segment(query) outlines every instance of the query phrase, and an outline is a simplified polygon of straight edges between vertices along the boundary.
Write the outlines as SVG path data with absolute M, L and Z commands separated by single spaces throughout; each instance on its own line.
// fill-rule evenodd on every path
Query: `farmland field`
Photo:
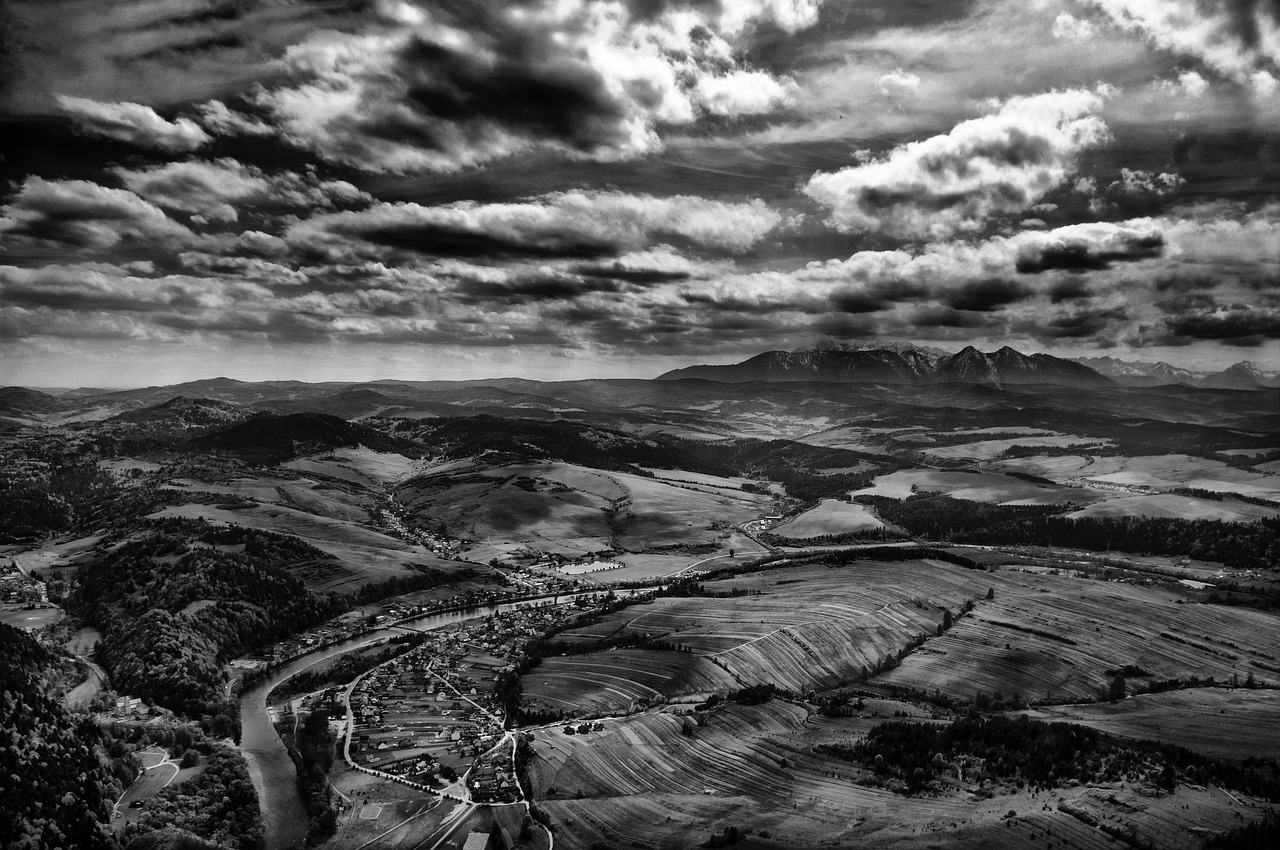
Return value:
M 1127 737 L 1152 739 L 1185 746 L 1194 741 L 1194 748 L 1207 754 L 1233 760 L 1255 757 L 1280 757 L 1280 745 L 1275 741 L 1274 730 L 1280 726 L 1280 702 L 1276 691 L 1220 687 L 1216 688 L 1197 688 L 1134 696 L 1114 704 L 1045 706 L 1026 713 L 1034 719 L 1077 723 Z
M 601 638 L 618 634 L 641 634 L 691 648 L 693 659 L 704 658 L 739 684 L 771 683 L 795 691 L 829 688 L 854 679 L 894 657 L 912 640 L 934 632 L 943 618 L 943 607 L 956 612 L 966 599 L 978 598 L 993 586 L 999 591 L 1017 581 L 1002 574 L 982 573 L 935 561 L 897 562 L 857 561 L 837 569 L 803 567 L 765 571 L 715 583 L 718 590 L 745 594 L 730 598 L 665 598 L 612 613 L 596 623 L 563 633 L 565 637 Z M 616 688 L 618 677 L 626 679 L 625 656 L 618 652 L 549 660 L 573 667 L 573 679 L 542 677 L 540 668 L 528 676 L 527 692 L 553 704 L 569 704 L 583 689 L 590 693 Z M 632 685 L 674 695 L 682 682 L 659 685 L 647 670 L 637 669 Z M 589 665 L 589 659 L 600 659 L 602 667 Z M 622 688 L 620 694 L 631 694 L 633 689 Z
M 876 681 L 971 699 L 979 691 L 1038 700 L 1095 700 L 1112 679 L 1107 671 L 1135 665 L 1147 674 L 1133 681 L 1134 687 L 1147 679 L 1214 676 L 1220 682 L 1251 671 L 1267 677 L 1280 663 L 1273 651 L 1280 641 L 1280 618 L 1256 610 L 1181 603 L 1182 591 L 1039 574 L 1003 591 L 997 586 L 994 601 L 983 600 L 972 614 L 959 619 L 945 636 L 932 639 Z
M 587 655 L 548 658 L 522 681 L 525 706 L 532 708 L 548 708 L 562 711 L 569 715 L 579 712 L 586 715 L 625 711 L 638 699 L 647 699 L 655 696 L 680 697 L 738 688 L 736 680 L 710 660 L 677 652 L 634 649 L 621 649 Z
M 917 491 L 934 491 L 958 499 L 984 502 L 1022 504 L 1064 504 L 1069 502 L 1084 503 L 1102 498 L 1096 491 L 1030 482 L 1005 474 L 930 470 L 901 470 L 876 478 L 872 487 L 858 491 L 853 495 L 871 495 L 902 499 L 908 497 Z
M 587 849 L 599 840 L 614 846 L 676 849 L 695 845 L 730 825 L 759 836 L 758 847 L 839 846 L 934 847 L 1022 847 L 1032 843 L 1032 836 L 1052 833 L 1056 847 L 1105 849 L 1113 840 L 1063 810 L 1061 805 L 1123 820 L 1162 847 L 1198 847 L 1201 827 L 1236 823 L 1236 811 L 1254 811 L 1254 802 L 1244 797 L 1237 806 L 1224 807 L 1222 792 L 1185 788 L 1162 800 L 1119 789 L 1061 788 L 1050 797 L 1008 787 L 985 801 L 957 788 L 921 797 L 908 797 L 853 782 L 859 771 L 849 764 L 813 753 L 817 744 L 851 740 L 863 722 L 812 717 L 801 707 L 776 700 L 761 706 L 731 706 L 690 721 L 670 714 L 652 713 L 606 722 L 604 731 L 568 737 L 554 727 L 539 732 L 531 772 L 536 797 L 561 827 L 556 846 Z M 1011 809 L 1020 815 L 1011 823 L 1006 815 Z
M 870 509 L 862 505 L 826 498 L 816 507 L 772 529 L 772 533 L 781 537 L 800 538 L 839 534 L 883 528 L 884 524 Z
M 1095 503 L 1067 515 L 1073 517 L 1139 516 L 1178 518 L 1187 517 L 1234 522 L 1248 522 L 1258 519 L 1280 515 L 1280 509 L 1266 507 L 1235 500 L 1225 499 L 1221 501 L 1170 494 L 1145 494 L 1130 496 L 1119 496 Z
M 444 524 L 451 533 L 490 542 L 503 541 L 549 552 L 562 552 L 576 540 L 579 553 L 607 549 L 615 539 L 629 550 L 679 543 L 715 543 L 721 535 L 710 526 L 714 523 L 737 524 L 759 516 L 768 505 L 767 497 L 705 485 L 668 482 L 626 473 L 602 471 L 561 463 L 513 465 L 471 470 L 457 468 L 444 475 L 426 475 L 405 483 L 397 490 L 397 498 L 426 525 Z

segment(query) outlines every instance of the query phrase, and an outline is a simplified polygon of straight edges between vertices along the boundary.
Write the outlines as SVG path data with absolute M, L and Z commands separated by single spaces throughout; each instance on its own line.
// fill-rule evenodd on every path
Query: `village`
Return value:
M 506 729 L 506 709 L 499 690 L 505 676 L 515 677 L 525 644 L 569 623 L 583 612 L 579 605 L 543 603 L 470 621 L 457 627 L 423 633 L 423 642 L 413 649 L 366 672 L 343 687 L 329 688 L 294 701 L 288 706 L 295 711 L 327 710 L 349 765 L 416 787 L 442 789 L 477 803 L 502 804 L 522 800 L 514 759 L 517 741 Z

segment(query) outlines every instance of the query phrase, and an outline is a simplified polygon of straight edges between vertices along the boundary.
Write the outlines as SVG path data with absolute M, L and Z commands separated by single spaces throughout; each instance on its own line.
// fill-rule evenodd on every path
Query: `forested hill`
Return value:
M 113 850 L 119 846 L 108 828 L 111 803 L 122 791 L 102 755 L 100 730 L 92 721 L 73 719 L 49 693 L 44 672 L 51 659 L 48 652 L 24 632 L 0 623 L 0 833 L 6 850 L 65 848 L 71 850 Z

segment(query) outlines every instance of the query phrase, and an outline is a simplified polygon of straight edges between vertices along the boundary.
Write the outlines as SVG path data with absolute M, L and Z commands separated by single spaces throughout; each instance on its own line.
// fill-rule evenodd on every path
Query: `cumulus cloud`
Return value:
M 1079 18 L 1064 10 L 1055 19 L 1051 31 L 1054 38 L 1069 41 L 1085 41 L 1093 37 L 1096 31 L 1094 24 L 1085 19 Z
M 1244 83 L 1252 73 L 1263 67 L 1274 68 L 1280 61 L 1280 9 L 1273 0 L 1080 0 L 1085 4 L 1101 11 L 1116 25 L 1141 35 L 1157 48 L 1198 59 L 1220 74 Z
M 696 100 L 711 114 L 723 116 L 752 115 L 771 112 L 786 102 L 796 85 L 789 80 L 780 80 L 762 71 L 737 70 L 721 76 L 705 76 L 699 79 L 696 88 Z
M 832 173 L 816 173 L 803 188 L 807 195 L 831 210 L 829 223 L 841 232 L 881 232 L 897 237 L 938 239 L 981 229 L 990 218 L 1028 209 L 1074 174 L 1078 155 L 1109 140 L 1108 128 L 1096 113 L 1102 105 L 1102 94 L 1084 90 L 1068 90 L 1009 100 L 994 113 L 959 124 L 947 134 L 899 146 L 876 160 Z
M 153 108 L 137 103 L 105 103 L 83 98 L 57 94 L 56 99 L 60 107 L 75 120 L 78 127 L 84 132 L 113 139 L 142 147 L 172 152 L 189 152 L 197 149 L 210 141 L 211 137 L 195 122 L 187 118 L 179 118 L 172 122 L 159 115 Z
M 103 249 L 113 247 L 125 239 L 181 246 L 197 239 L 189 229 L 167 217 L 164 211 L 130 191 L 110 188 L 83 180 L 48 180 L 35 176 L 27 178 L 12 201 L 0 210 L 0 233 L 44 243 L 55 243 L 80 249 Z
M 882 97 L 899 98 L 915 92 L 921 86 L 921 78 L 917 75 L 899 68 L 880 77 L 877 82 L 877 88 Z
M 227 158 L 211 161 L 174 162 L 145 169 L 114 168 L 113 172 L 134 193 L 158 206 L 191 214 L 196 220 L 230 222 L 238 219 L 238 206 L 247 204 L 264 207 L 307 209 L 331 209 L 338 204 L 365 204 L 373 199 L 346 181 L 321 181 L 308 172 L 285 172 L 269 176 L 260 169 Z
M 729 203 L 688 196 L 659 197 L 604 191 L 558 192 L 518 203 L 490 204 L 467 202 L 431 207 L 410 203 L 380 204 L 363 211 L 320 215 L 292 227 L 287 238 L 296 245 L 340 256 L 354 240 L 431 255 L 486 258 L 520 256 L 532 257 L 595 258 L 646 247 L 652 240 L 678 238 L 698 246 L 726 251 L 743 251 L 760 241 L 781 222 L 780 214 L 760 201 Z
M 760 24 L 769 23 L 791 32 L 815 22 L 818 4 L 801 0 L 746 0 L 711 4 L 570 0 L 545 0 L 512 6 L 495 0 L 452 10 L 383 3 L 383 24 L 356 34 L 323 30 L 288 48 L 280 63 L 288 82 L 259 91 L 255 102 L 292 140 L 332 160 L 363 169 L 395 172 L 456 170 L 533 147 L 550 148 L 585 158 L 612 159 L 658 150 L 661 126 L 689 124 L 705 113 L 724 116 L 753 115 L 774 110 L 786 102 L 793 86 L 788 80 L 743 65 L 734 46 Z M 231 127 L 231 118 L 218 114 L 219 127 Z

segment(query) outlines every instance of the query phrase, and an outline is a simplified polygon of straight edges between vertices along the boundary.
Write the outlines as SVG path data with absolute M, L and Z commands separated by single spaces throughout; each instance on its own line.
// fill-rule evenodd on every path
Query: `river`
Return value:
M 242 735 L 240 747 L 257 793 L 263 815 L 266 850 L 292 850 L 303 847 L 308 825 L 305 803 L 298 790 L 296 769 L 283 742 L 271 724 L 267 711 L 267 699 L 270 691 L 287 679 L 317 664 L 340 655 L 406 634 L 406 628 L 413 631 L 429 631 L 477 618 L 539 605 L 549 599 L 558 599 L 562 604 L 584 596 L 598 595 L 599 590 L 576 594 L 564 594 L 445 613 L 427 615 L 363 634 L 350 640 L 335 644 L 297 658 L 277 670 L 268 678 L 243 693 L 240 700 Z

